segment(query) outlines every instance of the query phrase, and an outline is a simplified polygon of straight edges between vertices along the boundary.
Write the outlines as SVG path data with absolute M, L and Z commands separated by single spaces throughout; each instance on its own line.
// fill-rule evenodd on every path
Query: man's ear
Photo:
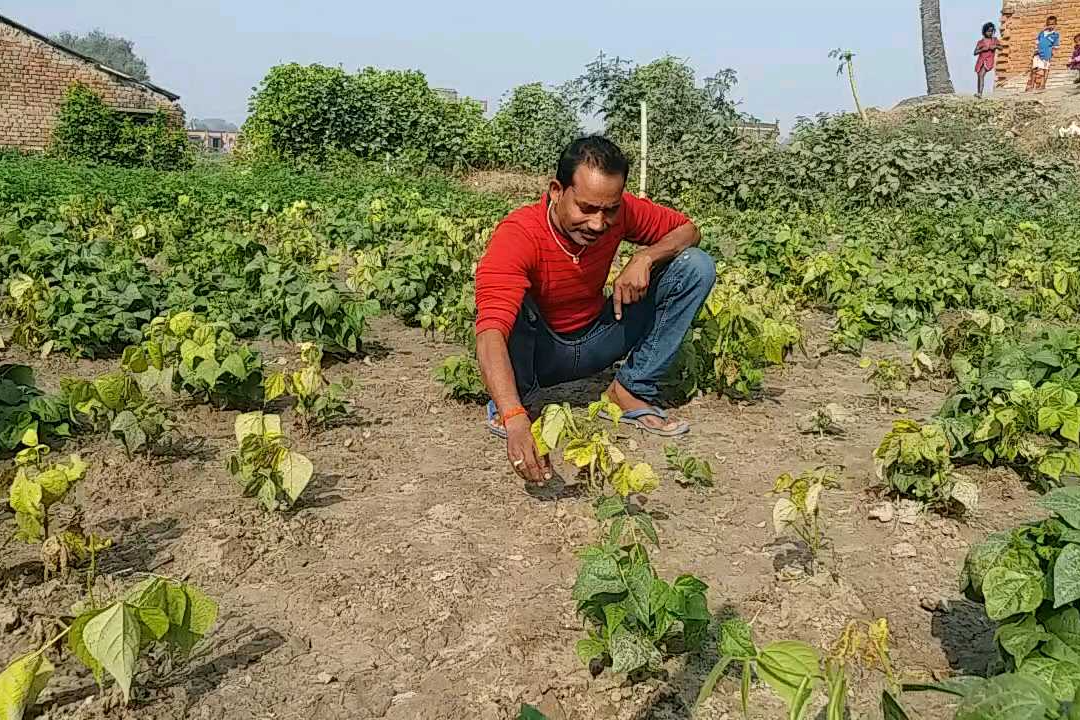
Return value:
M 557 179 L 552 179 L 550 182 L 548 192 L 550 200 L 553 204 L 558 203 L 565 189 Z

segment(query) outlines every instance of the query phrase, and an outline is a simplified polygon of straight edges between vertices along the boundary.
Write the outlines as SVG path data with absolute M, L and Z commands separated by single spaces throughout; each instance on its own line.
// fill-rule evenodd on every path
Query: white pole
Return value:
M 648 139 L 647 103 L 642 99 L 640 106 L 641 129 L 640 130 L 641 139 L 640 158 L 640 178 L 639 197 L 646 197 L 647 179 L 647 163 Z

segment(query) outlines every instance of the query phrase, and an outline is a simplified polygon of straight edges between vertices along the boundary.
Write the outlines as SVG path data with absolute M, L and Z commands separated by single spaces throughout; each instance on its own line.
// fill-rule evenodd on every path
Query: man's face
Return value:
M 584 246 L 595 243 L 614 223 L 621 205 L 625 182 L 620 174 L 606 174 L 595 168 L 583 165 L 576 169 L 571 187 L 563 188 L 557 180 L 553 180 L 548 191 L 555 208 L 554 212 L 559 228 L 577 244 Z
M 1053 31 L 1056 27 L 1057 22 L 1056 18 L 1048 18 L 1047 21 L 1047 26 L 1046 26 L 1048 30 Z

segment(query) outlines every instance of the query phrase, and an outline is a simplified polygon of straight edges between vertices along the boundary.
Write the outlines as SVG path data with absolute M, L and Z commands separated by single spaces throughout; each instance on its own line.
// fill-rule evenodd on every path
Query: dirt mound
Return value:
M 873 113 L 874 122 L 890 125 L 924 121 L 937 124 L 951 120 L 962 121 L 966 124 L 1003 130 L 1015 137 L 1024 148 L 1036 152 L 1053 152 L 1080 165 L 1080 138 L 1061 138 L 1061 130 L 1075 123 L 1080 124 L 1080 86 L 1052 89 L 1039 93 L 999 93 L 987 99 L 963 95 L 920 96 L 901 101 L 892 110 Z

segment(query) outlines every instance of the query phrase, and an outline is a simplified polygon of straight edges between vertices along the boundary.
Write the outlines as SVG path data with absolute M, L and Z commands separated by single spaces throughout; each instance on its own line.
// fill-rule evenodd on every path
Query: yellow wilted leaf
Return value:
M 623 463 L 616 471 L 611 480 L 613 488 L 621 495 L 625 497 L 632 493 L 648 494 L 659 486 L 659 480 L 653 468 L 648 463 L 638 463 L 631 468 L 628 463 Z

